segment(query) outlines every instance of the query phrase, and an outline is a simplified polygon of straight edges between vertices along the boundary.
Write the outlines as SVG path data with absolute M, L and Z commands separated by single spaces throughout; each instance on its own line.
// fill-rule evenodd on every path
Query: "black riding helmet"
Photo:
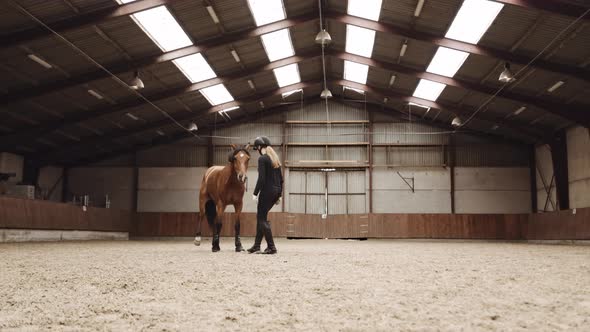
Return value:
M 254 150 L 259 150 L 264 147 L 270 146 L 271 144 L 271 143 L 268 137 L 264 136 L 260 136 L 256 138 L 254 142 Z

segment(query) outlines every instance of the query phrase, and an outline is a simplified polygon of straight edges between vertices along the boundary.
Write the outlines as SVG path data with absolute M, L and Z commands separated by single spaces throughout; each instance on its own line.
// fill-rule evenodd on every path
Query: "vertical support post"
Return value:
M 565 210 L 569 209 L 569 183 L 568 176 L 567 143 L 567 138 L 565 130 L 561 130 L 553 138 L 550 143 L 552 160 L 555 178 L 558 202 L 558 208 L 561 210 Z
M 536 176 L 536 149 L 534 144 L 532 144 L 529 154 L 530 154 L 529 159 L 530 179 L 531 201 L 531 209 L 532 213 L 537 213 L 538 211 L 537 193 Z
M 283 116 L 281 124 L 281 129 L 282 133 L 281 134 L 282 138 L 281 151 L 281 163 L 283 166 L 282 170 L 283 174 L 283 180 L 284 182 L 282 188 L 282 195 L 283 199 L 281 201 L 281 211 L 285 213 L 285 182 L 286 168 L 285 163 L 287 150 L 286 152 L 286 114 L 287 113 L 283 112 Z
M 133 172 L 133 211 L 138 212 L 138 192 L 139 188 L 138 184 L 139 180 L 139 167 L 137 157 L 137 152 L 134 153 Z
M 24 162 L 22 183 L 38 187 L 38 182 L 40 170 L 40 167 L 37 161 L 33 159 L 25 158 Z
M 373 112 L 369 112 L 369 131 L 368 135 L 369 135 L 368 139 L 369 145 L 368 144 L 369 168 L 369 207 L 368 212 L 373 214 L 373 166 L 374 162 L 373 158 L 373 142 L 374 138 L 373 135 L 373 131 L 374 127 L 373 122 L 374 119 Z
M 63 204 L 68 202 L 69 184 L 69 168 L 67 167 L 63 167 L 62 172 L 62 200 Z
M 448 159 L 449 163 L 450 175 L 450 191 L 451 209 L 451 213 L 454 214 L 456 209 L 455 208 L 455 175 L 454 170 L 455 172 L 456 156 L 456 143 L 455 138 L 453 133 L 449 137 L 449 150 L 448 148 L 449 155 Z
M 211 131 L 208 139 L 207 150 L 207 167 L 209 167 L 213 166 L 213 148 L 214 150 L 212 134 Z

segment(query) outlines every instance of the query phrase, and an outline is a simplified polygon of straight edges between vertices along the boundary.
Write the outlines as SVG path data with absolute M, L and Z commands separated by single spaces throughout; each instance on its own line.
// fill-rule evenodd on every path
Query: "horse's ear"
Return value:
M 236 148 L 235 144 L 230 144 L 230 147 L 233 149 L 231 150 L 236 150 Z
M 249 142 L 245 147 L 246 152 L 247 151 L 250 151 L 251 146 L 250 146 Z

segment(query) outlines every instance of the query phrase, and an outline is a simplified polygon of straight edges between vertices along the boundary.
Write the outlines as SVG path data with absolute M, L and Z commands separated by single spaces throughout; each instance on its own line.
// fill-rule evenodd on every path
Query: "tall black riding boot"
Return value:
M 267 244 L 267 248 L 261 253 L 266 254 L 276 254 L 277 250 L 275 246 L 273 237 L 269 221 L 265 221 L 264 226 L 263 224 L 264 234 Z
M 262 241 L 263 235 L 263 231 L 261 226 L 258 222 L 257 224 L 257 228 L 254 245 L 246 251 L 248 251 L 248 253 L 255 253 L 260 251 L 260 246 Z

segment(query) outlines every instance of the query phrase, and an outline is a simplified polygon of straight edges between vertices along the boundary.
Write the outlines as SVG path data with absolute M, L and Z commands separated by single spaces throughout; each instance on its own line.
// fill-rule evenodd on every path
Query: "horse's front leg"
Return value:
M 225 208 L 225 204 L 219 201 L 216 205 L 216 213 L 215 222 L 212 228 L 213 228 L 213 243 L 212 252 L 216 252 L 220 251 L 220 244 L 219 246 L 220 238 L 220 234 L 222 227 L 222 216 L 224 212 Z
M 241 225 L 240 220 L 240 215 L 242 210 L 243 204 L 244 203 L 240 202 L 234 204 L 235 211 L 235 215 L 236 215 L 234 223 L 235 235 L 235 251 L 238 252 L 244 251 L 244 249 L 242 246 L 240 238 L 240 229 Z

